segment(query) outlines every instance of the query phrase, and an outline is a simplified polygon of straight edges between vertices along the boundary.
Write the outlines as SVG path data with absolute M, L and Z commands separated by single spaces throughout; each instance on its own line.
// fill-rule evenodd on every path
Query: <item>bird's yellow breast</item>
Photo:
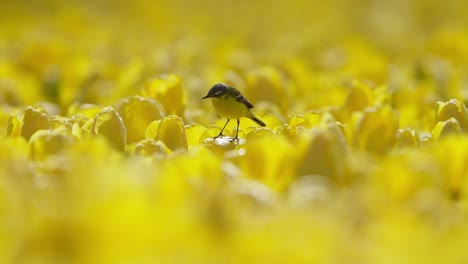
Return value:
M 237 101 L 234 97 L 230 96 L 224 96 L 226 97 L 218 98 L 212 98 L 212 103 L 216 111 L 222 116 L 228 119 L 234 119 L 242 117 L 247 117 L 251 115 L 252 115 L 247 107 L 244 103 Z

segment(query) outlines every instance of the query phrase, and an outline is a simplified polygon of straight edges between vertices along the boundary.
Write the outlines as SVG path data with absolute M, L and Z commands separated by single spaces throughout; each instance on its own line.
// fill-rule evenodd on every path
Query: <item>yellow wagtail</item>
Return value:
M 219 114 L 227 119 L 227 121 L 217 137 L 221 136 L 224 129 L 227 125 L 231 119 L 237 119 L 237 128 L 236 135 L 235 139 L 238 139 L 238 133 L 240 121 L 240 117 L 245 117 L 249 118 L 261 126 L 266 126 L 266 124 L 255 116 L 250 110 L 254 107 L 238 90 L 234 88 L 221 83 L 218 83 L 211 88 L 206 96 L 201 99 L 212 98 L 212 103 L 214 107 Z

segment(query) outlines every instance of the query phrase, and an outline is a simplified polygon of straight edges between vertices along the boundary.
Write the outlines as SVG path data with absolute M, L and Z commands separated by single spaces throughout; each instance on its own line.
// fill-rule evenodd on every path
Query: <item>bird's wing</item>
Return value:
M 240 92 L 236 89 L 232 87 L 228 87 L 230 88 L 229 91 L 232 96 L 234 96 L 237 101 L 244 103 L 247 107 L 249 109 L 255 108 L 254 107 Z

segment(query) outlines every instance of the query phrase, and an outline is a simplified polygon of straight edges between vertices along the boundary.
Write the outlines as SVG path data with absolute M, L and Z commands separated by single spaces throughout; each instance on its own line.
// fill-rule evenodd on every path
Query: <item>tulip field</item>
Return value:
M 247 263 L 394 264 L 468 263 L 468 93 L 468 2 L 460 0 L 381 0 L 215 1 L 211 0 L 135 1 L 7 1 L 0 5 L 0 263 L 119 263 Z M 200 100 L 216 82 L 237 88 L 255 107 L 250 111 L 267 124 L 262 128 L 250 119 L 241 118 L 238 140 L 228 140 L 236 135 L 236 122 L 232 119 L 224 131 L 225 137 L 215 138 L 227 120 L 217 114 L 210 100 Z

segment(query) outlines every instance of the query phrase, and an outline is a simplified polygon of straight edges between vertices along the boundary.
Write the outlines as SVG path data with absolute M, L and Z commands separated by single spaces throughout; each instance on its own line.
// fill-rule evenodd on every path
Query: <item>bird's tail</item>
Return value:
M 259 125 L 263 127 L 267 125 L 263 122 L 263 121 L 252 115 L 251 117 L 248 117 Z

